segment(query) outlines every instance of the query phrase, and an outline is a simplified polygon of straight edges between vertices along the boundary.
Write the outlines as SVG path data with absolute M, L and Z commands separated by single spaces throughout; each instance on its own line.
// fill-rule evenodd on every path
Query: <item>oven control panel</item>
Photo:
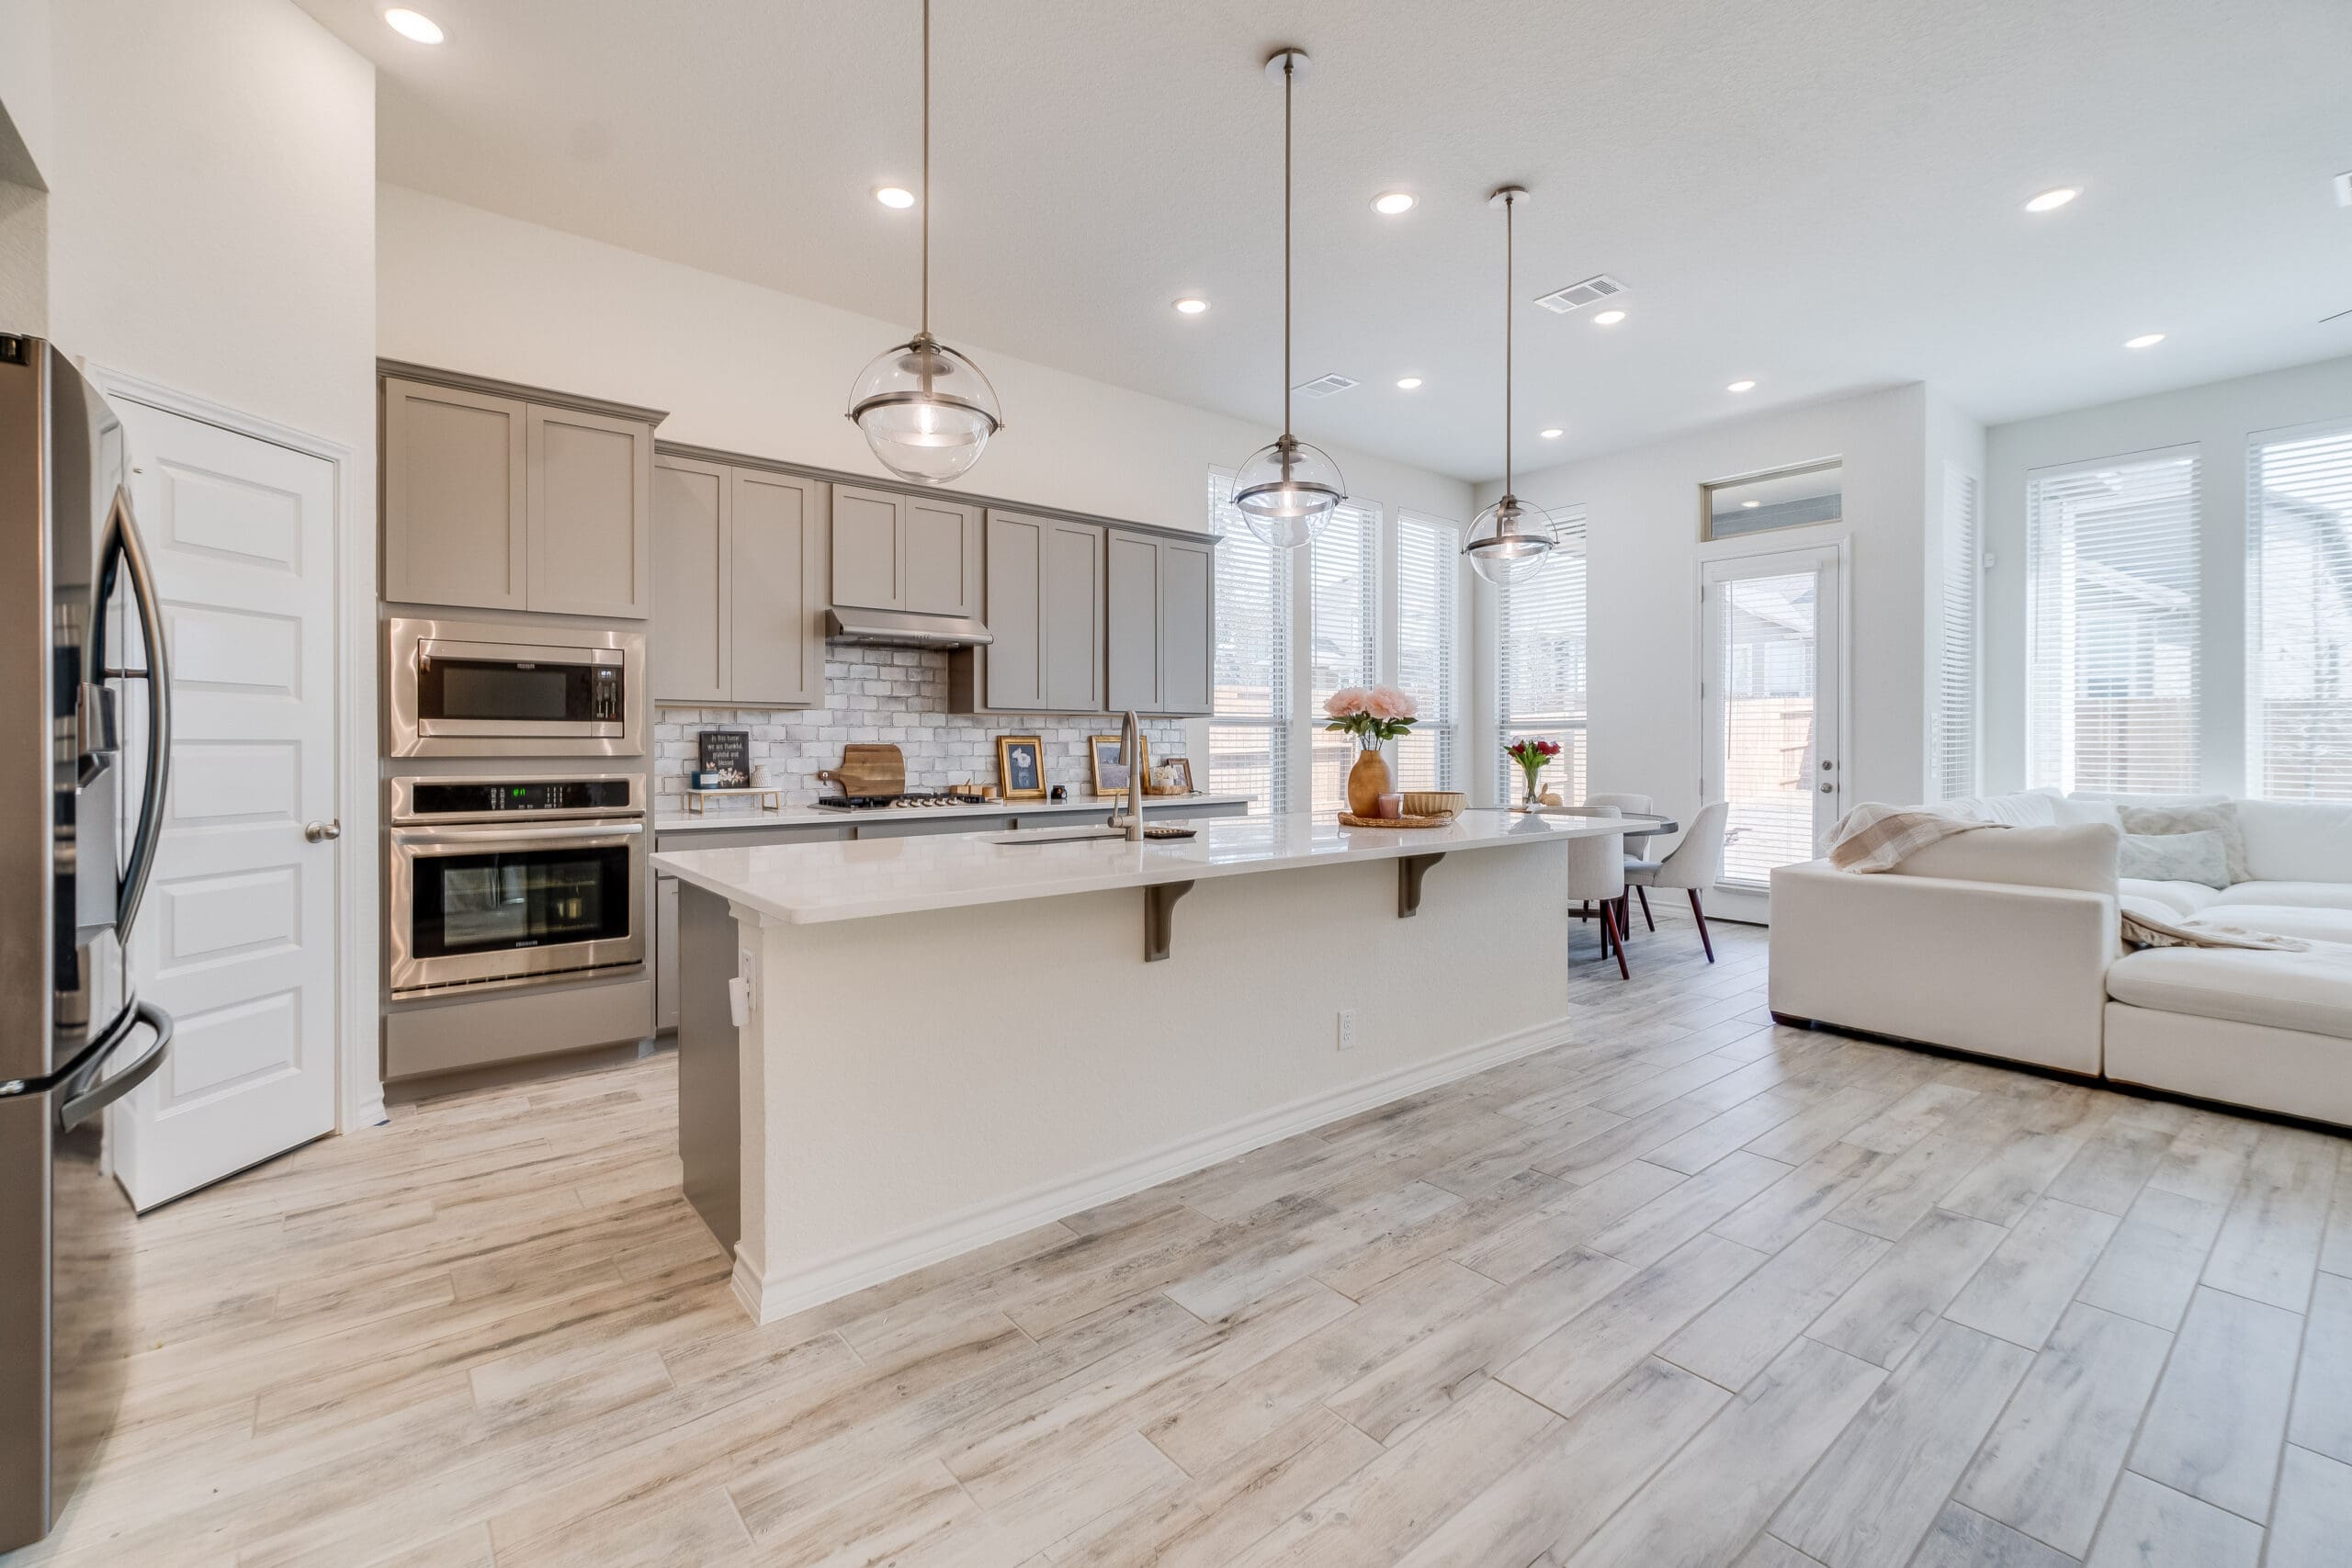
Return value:
M 393 818 L 407 822 L 494 820 L 513 817 L 564 817 L 635 815 L 642 813 L 641 780 L 635 775 L 595 775 L 552 778 L 486 779 L 455 778 L 404 778 L 393 780 Z

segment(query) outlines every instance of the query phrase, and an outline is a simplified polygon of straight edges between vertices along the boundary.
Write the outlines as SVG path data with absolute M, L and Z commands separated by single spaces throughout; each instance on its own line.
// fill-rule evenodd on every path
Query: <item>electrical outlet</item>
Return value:
M 1351 1050 L 1355 1043 L 1355 1031 L 1356 1016 L 1353 1010 L 1340 1010 L 1337 1015 L 1337 1049 L 1342 1052 Z
M 748 949 L 738 949 L 738 974 L 741 979 L 746 1010 L 754 1012 L 757 1008 L 757 995 L 755 986 L 756 966 L 752 955 Z

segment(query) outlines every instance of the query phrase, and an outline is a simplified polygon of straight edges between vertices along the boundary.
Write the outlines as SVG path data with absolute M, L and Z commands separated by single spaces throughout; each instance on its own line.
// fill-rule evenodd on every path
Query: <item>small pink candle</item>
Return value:
M 1403 795 L 1401 792 L 1384 793 L 1376 797 L 1375 815 L 1382 819 L 1393 820 L 1401 818 L 1403 815 Z

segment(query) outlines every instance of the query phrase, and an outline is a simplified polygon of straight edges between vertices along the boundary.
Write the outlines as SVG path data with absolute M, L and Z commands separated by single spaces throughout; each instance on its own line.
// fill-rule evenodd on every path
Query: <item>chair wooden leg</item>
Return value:
M 1630 975 L 1623 941 L 1618 928 L 1615 904 L 1605 901 L 1601 907 L 1604 931 L 1609 938 L 1612 940 L 1621 973 L 1621 978 L 1630 980 Z
M 1647 929 L 1654 931 L 1656 927 L 1647 900 L 1645 886 L 1635 885 L 1634 891 L 1637 894 Z
M 1700 891 L 1692 887 L 1689 892 L 1690 902 L 1701 934 L 1707 959 L 1711 964 L 1714 962 L 1707 923 L 1702 908 Z

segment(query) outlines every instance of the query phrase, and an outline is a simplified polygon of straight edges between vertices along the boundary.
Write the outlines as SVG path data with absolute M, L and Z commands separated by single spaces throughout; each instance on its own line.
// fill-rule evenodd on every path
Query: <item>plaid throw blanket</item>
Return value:
M 2126 901 L 2120 905 L 2120 936 L 2123 943 L 2135 948 L 2164 947 L 2201 947 L 2306 953 L 2315 945 L 2310 941 L 2216 922 L 2184 926 L 2168 919 L 2165 913 L 2143 901 Z
M 1857 873 L 1889 872 L 1914 852 L 1945 838 L 1974 829 L 2004 828 L 2007 824 L 1991 823 L 1920 807 L 1899 807 L 1867 802 L 1849 811 L 1831 830 L 1828 857 L 1838 869 Z

